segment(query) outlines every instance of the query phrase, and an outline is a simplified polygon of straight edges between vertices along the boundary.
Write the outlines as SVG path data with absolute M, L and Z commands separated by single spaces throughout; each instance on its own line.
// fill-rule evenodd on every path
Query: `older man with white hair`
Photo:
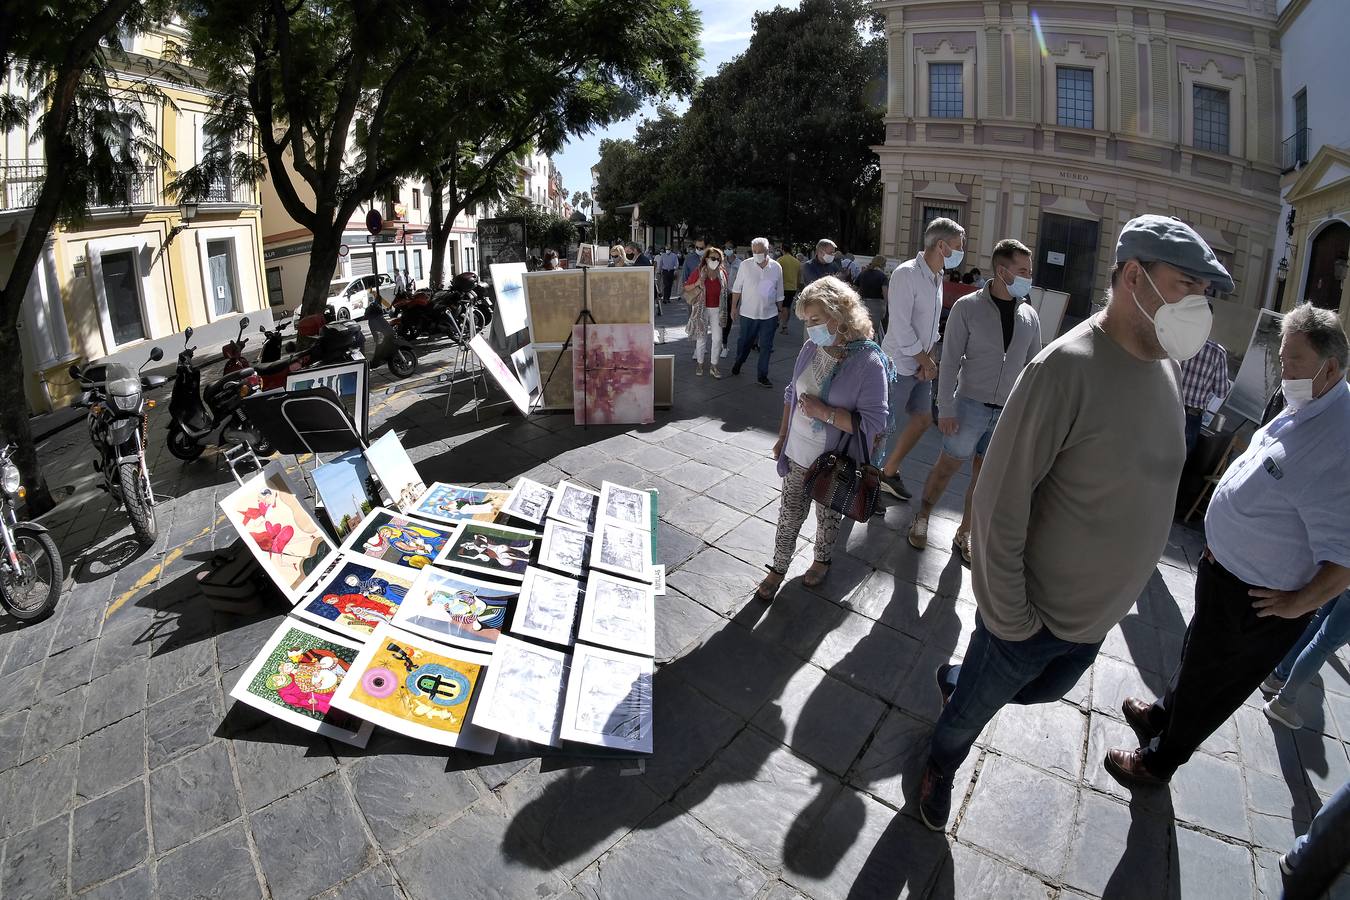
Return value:
M 1165 784 L 1197 748 L 1252 695 L 1305 629 L 1315 611 L 1350 587 L 1350 424 L 1350 389 L 1345 378 L 1350 352 L 1346 334 L 1336 314 L 1304 302 L 1284 317 L 1280 353 L 1286 409 L 1254 434 L 1245 452 L 1228 468 L 1214 492 L 1204 521 L 1207 547 L 1199 567 L 1195 591 L 1195 612 L 1187 628 L 1180 663 L 1163 698 L 1153 703 L 1127 697 L 1121 709 L 1142 743 L 1138 749 L 1111 749 L 1104 764 L 1121 781 L 1136 784 Z
M 740 324 L 737 356 L 732 369 L 732 375 L 738 375 L 753 346 L 758 345 L 757 372 L 759 386 L 772 387 L 767 373 L 778 321 L 778 306 L 784 299 L 783 273 L 780 264 L 769 256 L 770 244 L 766 238 L 758 237 L 751 242 L 752 256 L 740 265 L 733 284 L 731 314 L 734 322 L 739 316 Z

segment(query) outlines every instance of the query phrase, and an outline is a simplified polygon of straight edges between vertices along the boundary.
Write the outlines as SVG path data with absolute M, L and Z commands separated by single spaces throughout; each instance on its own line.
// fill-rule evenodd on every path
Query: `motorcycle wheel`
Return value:
M 481 310 L 473 307 L 467 307 L 463 319 L 463 332 L 467 339 L 471 339 L 481 333 L 486 326 L 485 318 Z
M 0 600 L 9 614 L 22 621 L 33 621 L 45 618 L 53 611 L 62 593 L 64 571 L 58 547 L 46 531 L 21 522 L 14 528 L 13 537 L 20 567 L 18 572 L 7 572 L 0 582 Z
M 205 447 L 197 442 L 180 429 L 171 427 L 168 433 L 168 449 L 175 458 L 187 462 L 195 461 L 203 454 Z
M 401 347 L 395 350 L 388 363 L 388 370 L 398 378 L 406 378 L 413 374 L 417 367 L 417 356 L 411 348 Z
M 147 496 L 148 490 L 142 478 L 140 464 L 135 461 L 119 463 L 117 472 L 123 503 L 131 522 L 133 531 L 142 546 L 149 546 L 157 539 L 157 526 L 152 497 Z

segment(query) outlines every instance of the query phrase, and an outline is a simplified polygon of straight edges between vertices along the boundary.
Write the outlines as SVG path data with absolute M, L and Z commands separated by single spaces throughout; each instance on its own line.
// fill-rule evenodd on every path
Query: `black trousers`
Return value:
M 1191 757 L 1197 748 L 1234 713 L 1272 671 L 1303 632 L 1313 612 L 1295 619 L 1258 617 L 1248 593 L 1254 586 L 1242 582 L 1206 555 L 1199 568 L 1195 596 L 1195 611 L 1186 631 L 1181 660 L 1164 696 L 1150 707 L 1150 722 L 1162 732 L 1149 744 L 1144 756 L 1147 768 L 1158 777 L 1168 778 Z
M 660 274 L 660 293 L 659 302 L 664 302 L 670 299 L 671 293 L 674 283 L 676 273 L 675 270 L 663 270 Z

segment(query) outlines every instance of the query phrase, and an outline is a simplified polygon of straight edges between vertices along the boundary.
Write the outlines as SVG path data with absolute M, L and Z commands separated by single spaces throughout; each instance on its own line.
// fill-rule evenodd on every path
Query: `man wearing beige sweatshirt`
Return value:
M 1054 702 L 1072 688 L 1091 664 L 1106 634 L 1123 618 L 1143 590 L 1166 544 L 1186 452 L 1178 362 L 1197 353 L 1210 333 L 1210 312 L 1204 292 L 1212 282 L 1224 292 L 1233 290 L 1231 278 L 1201 237 L 1178 219 L 1146 214 L 1127 223 L 1119 238 L 1107 307 L 1051 344 L 1028 365 L 1014 387 L 991 440 L 973 500 L 972 573 L 979 615 L 961 666 L 943 665 L 936 674 L 945 705 L 936 725 L 918 802 L 922 819 L 933 831 L 946 828 L 955 774 L 984 726 L 1004 704 Z

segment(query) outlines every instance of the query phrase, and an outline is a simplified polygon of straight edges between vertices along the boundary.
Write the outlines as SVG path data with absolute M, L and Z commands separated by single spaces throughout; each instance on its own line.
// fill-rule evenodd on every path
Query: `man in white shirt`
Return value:
M 731 313 L 732 319 L 741 318 L 737 357 L 732 369 L 732 375 L 738 375 L 754 344 L 758 344 L 757 383 L 764 387 L 773 387 L 767 375 L 778 318 L 778 305 L 785 298 L 781 265 L 769 257 L 769 241 L 761 236 L 751 242 L 752 257 L 741 264 L 733 281 Z
M 658 313 L 660 304 L 670 300 L 677 271 L 680 267 L 680 262 L 678 254 L 668 246 L 659 258 L 660 280 L 660 294 L 658 302 Z
M 964 251 L 965 229 L 950 218 L 936 218 L 925 228 L 923 250 L 915 258 L 901 263 L 892 274 L 889 285 L 888 306 L 888 328 L 881 346 L 897 369 L 900 378 L 891 384 L 890 407 L 898 422 L 902 411 L 909 416 L 907 424 L 896 433 L 895 443 L 882 468 L 881 487 L 900 500 L 908 500 L 911 496 L 899 474 L 900 464 L 932 424 L 932 381 L 938 372 L 934 348 L 938 340 L 942 300 L 942 274 L 944 269 L 953 270 L 960 265 Z

